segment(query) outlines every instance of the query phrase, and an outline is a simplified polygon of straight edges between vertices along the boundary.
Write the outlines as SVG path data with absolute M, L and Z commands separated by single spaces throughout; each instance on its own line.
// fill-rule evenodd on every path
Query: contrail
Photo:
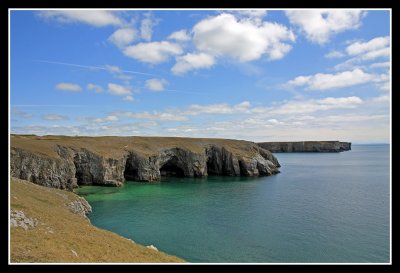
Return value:
M 43 60 L 38 60 L 38 62 L 53 64 L 55 64 L 69 66 L 84 68 L 92 69 L 109 70 L 109 69 L 102 67 L 95 66 L 91 66 L 75 64 L 60 62 L 49 61 Z M 121 70 L 122 72 L 127 73 L 143 75 L 152 76 L 156 76 L 155 74 L 145 73 L 135 71 L 125 70 Z

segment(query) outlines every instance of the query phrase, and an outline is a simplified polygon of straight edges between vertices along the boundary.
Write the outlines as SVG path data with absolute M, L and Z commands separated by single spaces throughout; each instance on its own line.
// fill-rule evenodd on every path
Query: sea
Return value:
M 94 210 L 89 217 L 95 226 L 114 232 L 144 245 L 154 245 L 161 251 L 177 256 L 194 263 L 390 263 L 390 219 L 391 189 L 390 170 L 390 145 L 352 145 L 352 150 L 339 153 L 275 153 L 282 166 L 278 175 L 264 177 L 232 177 L 210 176 L 206 178 L 178 178 L 168 177 L 157 183 L 148 183 L 129 181 L 122 187 L 82 186 L 77 192 L 88 201 Z

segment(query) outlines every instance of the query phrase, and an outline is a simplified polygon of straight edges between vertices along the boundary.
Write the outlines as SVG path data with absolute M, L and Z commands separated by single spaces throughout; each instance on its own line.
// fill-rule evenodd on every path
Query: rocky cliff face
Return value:
M 150 137 L 146 143 L 143 138 L 110 138 L 104 139 L 88 138 L 78 141 L 73 138 L 26 137 L 12 136 L 11 141 L 11 176 L 30 181 L 45 186 L 59 188 L 75 188 L 78 184 L 85 185 L 93 184 L 100 185 L 121 186 L 125 180 L 154 181 L 160 180 L 162 176 L 200 177 L 210 175 L 241 176 L 256 176 L 277 174 L 280 166 L 276 158 L 268 151 L 251 142 L 228 140 L 166 138 L 165 144 Z
M 302 142 L 267 142 L 257 143 L 259 146 L 272 152 L 339 152 L 351 150 L 351 143 L 347 142 L 331 141 L 306 141 Z

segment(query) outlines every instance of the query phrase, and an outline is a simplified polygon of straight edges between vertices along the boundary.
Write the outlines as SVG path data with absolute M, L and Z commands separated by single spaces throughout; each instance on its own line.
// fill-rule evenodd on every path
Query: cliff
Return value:
M 83 262 L 87 263 L 100 262 L 110 262 L 153 263 L 184 262 L 183 260 L 156 250 L 135 243 L 131 240 L 120 236 L 112 232 L 94 227 L 86 217 L 91 210 L 90 205 L 82 198 L 71 192 L 37 185 L 27 181 L 12 178 L 10 185 L 10 205 L 11 209 L 10 216 L 10 254 L 11 262 L 16 263 L 24 262 L 31 263 L 41 262 L 50 263 L 56 262 L 60 263 Z
M 79 184 L 90 184 L 120 186 L 126 180 L 153 181 L 161 180 L 161 176 L 181 176 L 188 177 L 213 175 L 246 176 L 270 175 L 278 173 L 279 162 L 270 152 L 251 142 L 245 141 L 222 139 L 183 138 L 161 137 L 96 137 L 34 136 L 12 135 L 10 164 L 11 176 L 26 180 L 49 187 L 73 189 Z
M 303 141 L 301 142 L 265 142 L 257 143 L 259 146 L 272 152 L 339 152 L 351 150 L 351 142 L 327 141 Z

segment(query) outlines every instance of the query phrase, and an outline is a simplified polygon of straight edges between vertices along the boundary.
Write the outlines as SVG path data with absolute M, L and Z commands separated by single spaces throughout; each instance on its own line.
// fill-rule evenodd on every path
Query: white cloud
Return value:
M 130 95 L 129 96 L 125 96 L 124 99 L 126 101 L 134 101 L 134 97 Z
M 186 30 L 184 29 L 174 32 L 168 36 L 168 39 L 172 39 L 178 41 L 187 41 L 191 39 L 192 38 L 188 35 Z
M 111 83 L 108 84 L 108 89 L 109 93 L 114 94 L 112 95 L 123 96 L 128 96 L 132 94 L 130 87 L 122 86 L 117 84 Z
M 76 92 L 80 92 L 82 89 L 78 84 L 68 83 L 60 83 L 56 85 L 56 89 L 65 91 Z
M 146 88 L 152 91 L 159 92 L 164 90 L 167 83 L 168 82 L 164 79 L 159 79 L 153 78 L 155 79 L 150 79 L 146 81 Z
M 140 43 L 135 45 L 129 46 L 122 51 L 127 56 L 146 63 L 152 64 L 156 64 L 161 63 L 167 61 L 169 57 L 177 55 L 182 54 L 183 50 L 178 44 L 172 43 L 165 41 L 160 42 Z
M 263 10 L 259 9 L 260 10 L 255 9 L 253 10 L 240 10 L 234 11 L 237 13 L 241 15 L 247 16 L 250 17 L 261 18 L 266 16 L 267 14 L 267 10 Z
M 129 118 L 136 119 L 148 119 L 152 120 L 169 121 L 183 121 L 187 120 L 187 118 L 181 115 L 172 113 L 162 112 L 164 113 L 156 112 L 151 112 L 153 113 L 147 112 L 132 112 L 124 111 L 122 112 L 115 112 L 111 113 L 112 115 Z
M 151 13 L 147 13 L 146 12 L 144 20 L 143 18 L 141 22 L 140 32 L 141 38 L 147 41 L 149 41 L 151 40 L 153 31 L 152 28 L 158 24 L 158 20 L 157 20 L 153 18 Z
M 382 57 L 389 57 L 391 52 L 389 47 L 385 48 L 384 48 L 376 50 L 370 51 L 364 54 L 359 57 L 362 60 L 371 60 Z
M 386 91 L 390 91 L 391 86 L 390 82 L 386 81 L 388 82 L 381 83 L 383 84 L 378 85 L 380 90 Z
M 390 40 L 388 36 L 384 37 L 379 37 L 369 40 L 371 41 L 365 42 L 355 42 L 351 44 L 346 48 L 346 52 L 350 55 L 358 55 L 364 53 L 373 51 L 384 48 L 388 46 L 390 42 Z
M 107 40 L 119 47 L 123 47 L 130 43 L 134 41 L 136 37 L 136 31 L 132 28 L 123 28 L 116 30 Z
M 361 19 L 366 13 L 365 11 L 352 9 L 354 10 L 290 10 L 286 11 L 286 14 L 292 24 L 298 26 L 308 39 L 319 44 L 323 44 L 329 41 L 330 37 L 335 34 L 349 30 L 357 29 L 361 24 Z
M 63 23 L 83 23 L 91 25 L 97 27 L 102 27 L 112 25 L 120 25 L 124 22 L 111 11 L 101 10 L 49 10 L 43 11 L 38 12 L 39 17 L 46 19 L 51 19 Z
M 314 75 L 308 76 L 299 76 L 294 79 L 287 82 L 286 86 L 290 87 L 301 86 L 305 86 L 309 90 L 327 90 L 331 89 L 347 87 L 362 84 L 373 81 L 379 81 L 380 76 L 372 74 L 367 73 L 360 69 L 355 69 L 351 71 L 346 71 L 335 74 L 327 74 L 319 73 Z
M 267 113 L 272 114 L 281 114 L 285 115 L 300 114 L 307 114 L 312 113 L 318 111 L 324 111 L 333 109 L 344 108 L 354 108 L 363 103 L 363 101 L 360 97 L 352 96 L 350 97 L 338 97 L 340 98 L 329 97 L 322 99 L 317 100 L 313 99 L 309 100 L 290 101 L 281 105 L 276 106 L 272 108 L 266 110 Z
M 96 92 L 97 93 L 101 93 L 103 90 L 104 89 L 100 86 L 95 84 L 89 83 L 87 86 L 87 90 L 92 90 Z
M 114 75 L 114 78 L 120 79 L 124 81 L 129 81 L 133 79 L 133 78 L 132 76 L 121 74 L 123 75 Z
M 380 103 L 386 102 L 385 103 L 390 101 L 390 96 L 388 95 L 380 95 L 382 96 L 375 97 L 370 101 Z
M 43 115 L 42 118 L 44 120 L 53 121 L 68 120 L 69 118 L 65 116 L 61 115 L 53 114 L 45 114 L 47 115 Z
M 325 55 L 326 58 L 330 58 L 331 59 L 336 58 L 340 58 L 345 56 L 345 54 L 339 51 L 334 50 Z
M 249 109 L 251 105 L 249 101 L 244 101 L 244 102 L 231 106 L 229 104 L 223 103 L 219 104 L 203 105 L 199 105 L 195 104 L 190 106 L 187 110 L 185 110 L 180 114 L 187 115 L 191 115 L 212 114 L 236 114 L 251 113 L 250 109 Z
M 109 72 L 115 74 L 120 74 L 124 72 L 122 69 L 117 66 L 111 65 L 104 65 L 104 68 Z
M 346 52 L 351 58 L 342 63 L 335 66 L 335 70 L 353 69 L 363 67 L 359 64 L 379 58 L 389 58 L 391 53 L 390 46 L 390 40 L 388 36 L 383 37 L 377 37 L 370 40 L 366 42 L 354 41 L 349 44 L 346 48 Z M 375 67 L 372 65 L 370 65 L 370 69 Z M 387 65 L 388 63 L 382 63 Z M 374 66 L 379 68 L 379 66 Z M 384 65 L 380 67 L 383 67 L 386 65 Z
M 359 41 L 352 43 L 348 46 L 347 45 L 346 52 L 351 56 L 355 58 L 348 60 L 354 62 L 358 62 L 376 59 L 376 58 L 387 57 L 387 59 L 390 55 L 390 38 L 387 36 L 383 37 L 377 37 L 367 42 L 359 42 Z
M 295 41 L 295 37 L 293 33 L 284 26 L 276 23 L 265 22 L 258 24 L 250 20 L 239 20 L 232 14 L 224 13 L 214 17 L 210 17 L 199 22 L 193 27 L 194 39 L 194 43 L 198 49 L 216 56 L 221 56 L 226 55 L 239 60 L 240 62 L 244 62 L 256 60 L 265 55 L 271 60 L 283 58 L 290 51 L 291 46 L 283 41 Z
M 215 63 L 214 57 L 208 54 L 204 53 L 200 53 L 196 54 L 188 53 L 188 54 L 176 58 L 176 63 L 172 68 L 171 70 L 174 74 L 179 75 L 183 74 L 191 70 L 203 68 L 208 68 L 212 67 Z
M 33 114 L 23 111 L 20 110 L 15 108 L 11 108 L 11 114 L 26 119 L 32 118 L 33 116 Z
M 93 119 L 93 122 L 99 123 L 112 122 L 118 121 L 120 119 L 117 116 L 113 115 L 109 115 L 104 118 L 99 118 Z

